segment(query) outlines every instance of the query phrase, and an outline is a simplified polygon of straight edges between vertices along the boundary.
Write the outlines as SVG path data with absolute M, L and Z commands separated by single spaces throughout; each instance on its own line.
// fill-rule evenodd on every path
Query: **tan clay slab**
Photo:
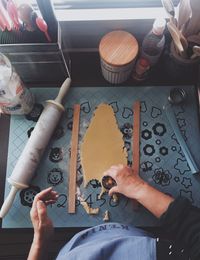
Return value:
M 114 112 L 111 106 L 106 104 L 100 104 L 95 111 L 95 113 L 87 130 L 81 145 L 81 162 L 83 170 L 84 180 L 84 186 L 86 186 L 90 180 L 95 179 L 101 182 L 102 177 L 104 172 L 108 169 L 113 165 L 122 164 L 127 166 L 127 152 L 124 146 L 123 136 L 118 127 Z

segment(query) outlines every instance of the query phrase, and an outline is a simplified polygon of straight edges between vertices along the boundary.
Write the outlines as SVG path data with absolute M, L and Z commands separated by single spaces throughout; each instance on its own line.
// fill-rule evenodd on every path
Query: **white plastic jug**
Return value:
M 0 53 L 0 109 L 2 113 L 9 114 L 21 115 L 22 114 L 27 114 L 32 110 L 34 103 L 34 97 L 30 90 L 26 88 L 19 76 L 16 72 L 14 68 L 11 64 L 9 60 L 4 54 Z

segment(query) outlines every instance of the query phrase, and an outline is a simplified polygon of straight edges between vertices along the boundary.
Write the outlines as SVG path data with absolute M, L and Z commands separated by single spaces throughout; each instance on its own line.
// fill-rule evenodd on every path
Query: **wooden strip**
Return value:
M 134 115 L 133 132 L 133 150 L 132 148 L 133 156 L 133 163 L 132 167 L 134 172 L 134 174 L 139 174 L 140 168 L 140 101 L 136 101 L 133 106 Z
M 69 188 L 68 197 L 68 213 L 75 213 L 75 209 L 76 191 L 76 179 L 77 167 L 77 163 L 78 143 L 79 128 L 80 112 L 80 106 L 79 104 L 75 104 L 74 106 L 73 123 L 72 133 L 71 144 L 71 151 L 70 164 L 69 175 L 69 179 L 68 190 Z
M 136 101 L 133 105 L 133 113 L 134 117 L 133 128 L 132 153 L 132 167 L 134 174 L 135 174 L 139 175 L 140 167 L 140 101 Z M 138 202 L 135 200 L 133 200 L 133 209 L 136 210 L 138 209 Z

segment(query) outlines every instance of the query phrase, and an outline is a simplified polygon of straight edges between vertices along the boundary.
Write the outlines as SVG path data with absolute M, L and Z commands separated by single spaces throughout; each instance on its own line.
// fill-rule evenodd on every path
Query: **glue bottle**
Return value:
M 32 110 L 34 103 L 34 97 L 30 90 L 26 88 L 19 76 L 16 72 L 14 68 L 11 64 L 9 60 L 4 54 L 0 53 L 0 112 L 6 114 L 11 114 L 18 115 L 27 114 Z
M 141 58 L 147 59 L 151 67 L 155 65 L 158 61 L 161 55 L 164 48 L 165 42 L 165 37 L 164 33 L 166 22 L 166 20 L 162 18 L 159 18 L 154 21 L 154 22 L 152 30 L 145 36 L 143 41 L 142 43 L 140 59 Z
M 150 67 L 150 65 L 147 59 L 141 58 L 139 58 L 136 63 L 135 68 L 133 74 L 133 79 L 135 79 L 137 81 L 142 81 L 146 79 L 147 78 Z

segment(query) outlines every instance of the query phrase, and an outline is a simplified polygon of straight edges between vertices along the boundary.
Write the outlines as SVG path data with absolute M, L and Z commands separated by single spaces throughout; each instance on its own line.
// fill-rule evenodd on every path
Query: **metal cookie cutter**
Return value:
M 107 175 L 103 177 L 102 179 L 102 183 L 103 187 L 107 190 L 109 190 L 113 187 L 118 185 L 117 184 L 115 180 L 111 177 Z
M 171 104 L 177 105 L 182 103 L 186 100 L 187 94 L 185 90 L 181 88 L 173 88 L 170 92 L 168 99 Z
M 181 104 L 186 100 L 187 94 L 185 90 L 181 88 L 175 88 L 171 90 L 169 95 L 168 100 L 169 101 L 163 108 L 165 111 L 169 122 L 173 130 L 180 145 L 186 159 L 191 170 L 192 174 L 198 173 L 199 171 L 199 169 L 195 161 L 194 160 L 192 155 L 184 139 L 180 130 L 177 122 L 176 117 L 173 110 L 173 105 L 177 105 Z

